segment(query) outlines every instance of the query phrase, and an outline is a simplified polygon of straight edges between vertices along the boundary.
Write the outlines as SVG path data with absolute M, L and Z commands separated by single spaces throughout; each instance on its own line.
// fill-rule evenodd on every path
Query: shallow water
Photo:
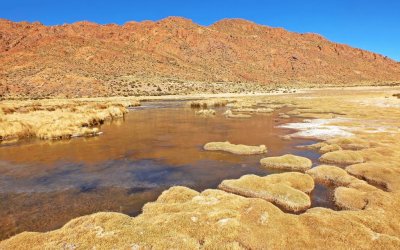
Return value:
M 209 141 L 224 141 L 252 145 L 266 144 L 269 156 L 292 153 L 310 158 L 315 162 L 319 155 L 313 152 L 298 149 L 294 146 L 313 143 L 309 140 L 282 140 L 279 136 L 290 132 L 286 129 L 276 128 L 279 124 L 297 121 L 293 119 L 277 119 L 278 111 L 271 115 L 255 115 L 250 119 L 227 119 L 222 116 L 223 108 L 217 109 L 217 115 L 212 118 L 205 118 L 194 115 L 194 110 L 184 107 L 183 102 L 145 102 L 142 106 L 131 110 L 123 120 L 114 121 L 101 127 L 102 135 L 91 138 L 75 138 L 70 140 L 54 142 L 35 140 L 0 147 L 0 240 L 22 231 L 46 231 L 58 228 L 73 218 L 99 211 L 112 211 L 121 212 L 131 215 L 137 215 L 145 203 L 156 199 L 161 192 L 175 185 L 184 185 L 200 191 L 209 188 L 215 188 L 224 179 L 237 178 L 245 174 L 266 175 L 273 172 L 260 168 L 258 161 L 266 155 L 248 156 L 238 156 L 227 153 L 203 151 L 202 146 Z M 313 206 L 333 206 L 327 197 L 330 191 L 320 185 L 313 193 Z

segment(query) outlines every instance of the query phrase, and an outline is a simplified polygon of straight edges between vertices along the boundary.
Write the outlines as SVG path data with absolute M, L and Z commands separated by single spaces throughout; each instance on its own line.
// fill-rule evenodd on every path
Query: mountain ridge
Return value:
M 41 98 L 62 96 L 69 97 L 94 96 L 174 94 L 207 92 L 224 92 L 263 91 L 278 85 L 297 87 L 314 86 L 380 85 L 400 82 L 400 63 L 380 54 L 332 42 L 317 33 L 298 33 L 262 25 L 243 19 L 223 19 L 208 26 L 198 25 L 188 18 L 169 17 L 158 21 L 127 22 L 122 25 L 114 24 L 97 24 L 86 20 L 70 24 L 47 26 L 37 22 L 14 22 L 0 18 L 0 94 L 3 98 L 20 96 Z

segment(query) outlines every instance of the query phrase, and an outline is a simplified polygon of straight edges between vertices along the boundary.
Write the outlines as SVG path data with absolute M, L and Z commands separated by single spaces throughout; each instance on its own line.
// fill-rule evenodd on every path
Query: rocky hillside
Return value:
M 45 26 L 39 23 L 17 22 L 0 19 L 0 94 L 3 98 L 14 97 L 89 96 L 170 94 L 179 93 L 265 91 L 278 85 L 295 86 L 359 85 L 391 84 L 400 82 L 400 63 L 378 54 L 331 42 L 316 34 L 302 34 L 290 32 L 280 28 L 273 28 L 238 19 L 226 19 L 209 26 L 201 26 L 183 18 L 171 17 L 159 21 L 131 22 L 121 25 L 110 24 L 100 25 L 88 22 L 80 22 L 68 25 L 54 26 Z

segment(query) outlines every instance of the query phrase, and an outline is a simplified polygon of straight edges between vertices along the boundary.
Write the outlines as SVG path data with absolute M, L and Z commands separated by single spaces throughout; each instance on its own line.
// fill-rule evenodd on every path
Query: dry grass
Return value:
M 335 144 L 330 144 L 332 145 L 327 145 L 320 148 L 319 151 L 320 153 L 325 154 L 325 153 L 337 151 L 342 150 L 342 149 L 339 145 Z
M 223 151 L 235 154 L 242 155 L 244 155 L 263 154 L 267 152 L 267 149 L 265 145 L 253 146 L 246 145 L 240 144 L 231 144 L 231 143 L 227 141 L 225 142 L 210 142 L 204 145 L 204 150 L 211 151 Z
M 261 159 L 260 162 L 262 166 L 263 167 L 271 169 L 285 169 L 295 171 L 305 171 L 311 168 L 312 164 L 311 160 L 307 159 L 308 158 L 288 154 L 285 155 L 276 157 L 269 157 Z
M 368 201 L 366 197 L 366 193 L 353 188 L 341 187 L 339 187 L 335 189 L 334 194 L 334 200 L 336 205 L 342 209 L 349 210 L 360 210 L 365 209 L 368 203 Z
M 301 190 L 298 190 L 301 188 L 311 192 L 315 184 L 310 176 L 298 173 L 285 173 L 283 174 L 279 174 L 262 177 L 254 175 L 246 175 L 234 180 L 225 180 L 217 187 L 220 189 L 232 193 L 247 197 L 260 198 L 273 203 L 287 211 L 296 212 L 303 211 L 310 207 L 311 203 L 309 196 Z M 291 185 L 293 180 L 295 185 Z M 295 187 L 301 187 L 298 189 Z
M 306 173 L 313 177 L 313 178 L 315 182 L 325 184 L 337 186 L 346 186 L 346 187 L 354 185 L 367 185 L 367 183 L 353 176 L 349 175 L 346 171 L 341 168 L 335 166 L 325 165 L 321 165 L 306 171 Z
M 64 139 L 79 136 L 92 136 L 96 135 L 100 132 L 97 127 L 107 120 L 121 118 L 128 111 L 126 107 L 136 106 L 140 103 L 136 100 L 118 99 L 112 98 L 95 98 L 91 99 L 61 100 L 23 101 L 18 102 L 14 101 L 1 102 L 0 107 L 4 114 L 0 118 L 0 140 L 4 141 L 8 140 L 19 139 L 30 137 L 36 137 L 42 139 Z
M 364 159 L 362 155 L 356 151 L 346 150 L 341 150 L 339 151 L 329 152 L 322 155 L 318 160 L 324 163 L 333 164 L 347 165 L 360 163 L 364 162 Z
M 400 220 L 395 209 L 400 203 L 391 201 L 380 195 L 372 196 L 367 209 L 356 211 L 333 211 L 329 209 L 313 208 L 300 215 L 286 214 L 269 202 L 262 199 L 247 198 L 217 190 L 206 190 L 200 193 L 186 188 L 174 187 L 164 192 L 156 202 L 149 203 L 144 206 L 142 214 L 134 218 L 118 213 L 101 213 L 80 217 L 69 222 L 61 229 L 45 233 L 22 233 L 10 239 L 0 243 L 0 249 L 58 249 L 62 248 L 103 249 L 146 249 L 150 248 L 161 249 L 219 249 L 223 247 L 230 249 L 261 249 L 267 246 L 274 249 L 295 247 L 300 249 L 307 248 L 316 249 L 322 247 L 329 249 L 344 249 L 352 246 L 365 249 L 377 248 L 382 249 L 395 249 L 400 247 L 400 241 L 397 233 L 400 228 Z M 386 213 L 376 213 L 375 209 L 378 203 L 380 207 L 386 209 Z
M 270 113 L 274 111 L 274 109 L 270 108 L 237 108 L 232 110 L 233 112 L 244 113 Z
M 312 145 L 298 146 L 298 148 L 300 148 L 314 150 L 320 150 L 320 148 L 321 148 L 328 145 L 327 143 L 323 142 L 317 142 L 319 143 L 311 144 Z
M 400 218 L 399 214 L 400 198 L 400 130 L 400 111 L 397 106 L 389 106 L 385 101 L 386 92 L 346 91 L 321 90 L 296 97 L 275 97 L 247 99 L 238 102 L 253 108 L 257 104 L 277 102 L 289 104 L 301 112 L 312 114 L 319 118 L 325 116 L 322 111 L 326 111 L 346 119 L 331 121 L 328 125 L 339 126 L 352 133 L 351 141 L 334 136 L 314 148 L 318 150 L 327 145 L 337 144 L 344 150 L 335 152 L 345 152 L 350 149 L 362 156 L 366 163 L 351 165 L 345 169 L 350 175 L 336 167 L 319 167 L 306 171 L 318 182 L 331 182 L 338 186 L 335 191 L 335 202 L 344 211 L 335 211 L 324 208 L 312 208 L 299 215 L 285 213 L 268 201 L 258 198 L 249 198 L 213 189 L 199 193 L 191 189 L 180 187 L 171 188 L 163 193 L 156 202 L 146 204 L 141 215 L 133 218 L 119 213 L 99 213 L 74 219 L 60 229 L 45 233 L 23 233 L 0 243 L 0 249 L 54 249 L 78 247 L 84 249 L 139 249 L 219 249 L 223 246 L 228 249 L 318 249 L 322 247 L 328 249 L 400 249 Z M 367 184 L 363 180 L 375 185 L 385 185 L 387 192 Z M 390 98 L 394 100 L 390 105 L 398 105 L 398 98 Z M 334 159 L 342 159 L 344 155 L 340 155 Z M 249 186 L 256 184 L 249 181 Z
M 198 115 L 205 117 L 210 117 L 215 116 L 216 113 L 215 110 L 211 109 L 203 109 L 196 111 L 195 114 Z
M 251 115 L 245 114 L 232 114 L 234 113 L 230 110 L 228 110 L 224 112 L 224 116 L 228 118 L 251 118 Z
M 364 180 L 373 185 L 381 188 L 388 191 L 399 190 L 400 188 L 400 183 L 398 180 L 398 175 L 400 175 L 400 168 L 393 168 L 390 164 L 374 163 L 362 163 L 360 164 L 351 165 L 346 168 L 347 172 L 356 177 Z
M 230 100 L 224 99 L 212 99 L 208 100 L 208 99 L 206 100 L 200 100 L 192 101 L 188 102 L 188 106 L 189 106 L 192 108 L 201 108 L 205 109 L 213 107 L 222 107 L 227 105 L 229 101 Z
M 288 119 L 291 117 L 289 115 L 282 113 L 280 115 L 279 113 L 279 118 L 284 119 Z
M 358 150 L 365 149 L 370 147 L 370 143 L 369 142 L 359 138 L 353 138 L 336 138 L 328 140 L 326 142 L 331 145 L 337 145 L 346 150 Z
M 281 183 L 286 184 L 292 187 L 308 194 L 311 193 L 314 188 L 314 182 L 312 178 L 311 178 L 306 174 L 301 173 L 297 172 L 284 172 L 286 173 L 275 174 L 271 174 L 261 178 L 266 178 L 264 179 L 268 181 L 268 183 L 273 184 Z

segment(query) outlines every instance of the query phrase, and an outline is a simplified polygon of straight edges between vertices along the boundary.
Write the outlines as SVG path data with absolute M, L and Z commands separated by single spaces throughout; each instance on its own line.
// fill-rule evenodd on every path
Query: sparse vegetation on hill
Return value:
M 286 93 L 292 92 L 291 87 L 338 86 L 400 84 L 400 64 L 382 55 L 331 42 L 316 34 L 302 34 L 290 32 L 280 28 L 273 28 L 238 19 L 225 19 L 208 26 L 200 26 L 187 19 L 175 17 L 171 17 L 155 22 L 130 22 L 123 25 L 101 25 L 85 22 L 56 26 L 45 26 L 39 23 L 17 22 L 0 19 L 0 98 L 31 98 L 103 96 L 127 96 L 208 93 L 237 93 L 270 92 L 279 88 Z

